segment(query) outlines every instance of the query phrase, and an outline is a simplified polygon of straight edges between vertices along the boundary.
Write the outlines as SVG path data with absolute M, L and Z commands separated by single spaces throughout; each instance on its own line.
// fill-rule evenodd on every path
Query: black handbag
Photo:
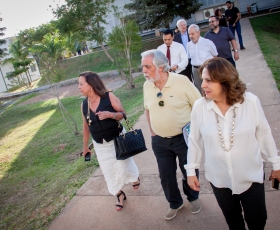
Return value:
M 141 129 L 135 129 L 135 130 L 131 127 L 129 126 L 129 122 L 127 119 L 126 114 L 122 113 L 126 123 L 130 131 L 126 133 L 122 133 L 117 137 L 114 138 L 114 142 L 116 154 L 116 159 L 119 160 L 124 160 L 135 155 L 147 150 L 145 143 L 145 142 Z

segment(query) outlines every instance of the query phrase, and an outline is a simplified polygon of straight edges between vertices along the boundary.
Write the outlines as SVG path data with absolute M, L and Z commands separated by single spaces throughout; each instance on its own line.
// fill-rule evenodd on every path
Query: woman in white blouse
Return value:
M 265 202 L 263 160 L 261 155 L 261 151 L 268 161 L 272 163 L 273 169 L 271 177 L 280 180 L 280 158 L 277 153 L 277 149 L 258 97 L 249 92 L 245 92 L 246 86 L 239 78 L 238 72 L 226 59 L 220 58 L 212 58 L 204 63 L 200 68 L 200 73 L 203 79 L 202 88 L 204 97 L 196 101 L 192 110 L 191 119 L 191 129 L 188 144 L 188 163 L 185 167 L 187 171 L 188 179 L 188 183 L 193 190 L 199 191 L 200 185 L 194 170 L 199 168 L 202 154 L 205 154 L 205 178 L 210 181 L 214 194 L 223 213 L 230 229 L 236 229 L 241 230 L 245 229 L 245 225 L 242 213 L 243 208 L 245 220 L 249 229 L 263 229 L 266 223 L 267 215 Z

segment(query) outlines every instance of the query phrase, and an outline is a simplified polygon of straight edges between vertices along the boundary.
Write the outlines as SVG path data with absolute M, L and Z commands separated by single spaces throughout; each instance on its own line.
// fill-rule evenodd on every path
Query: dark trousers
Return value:
M 234 26 L 229 24 L 229 28 L 235 37 L 235 30 L 237 33 L 240 46 L 240 48 L 243 47 L 243 41 L 241 33 L 241 26 L 239 20 L 235 25 L 235 27 L 232 27 Z
M 231 62 L 234 67 L 236 67 L 234 59 L 232 57 L 230 58 L 225 58 L 230 62 Z
M 245 225 L 242 213 L 242 207 L 244 214 L 245 220 L 249 229 L 252 230 L 263 230 L 266 224 L 267 214 L 266 210 L 265 197 L 264 184 L 257 183 L 253 183 L 250 188 L 246 191 L 240 194 L 236 194 L 232 195 L 232 191 L 228 188 L 217 188 L 211 183 L 213 190 L 214 194 L 221 209 L 224 215 L 230 230 L 246 230 Z
M 182 134 L 181 134 L 171 138 L 165 138 L 158 136 L 152 137 L 152 147 L 157 160 L 158 166 L 161 182 L 162 187 L 167 200 L 170 204 L 170 208 L 175 209 L 179 208 L 182 205 L 183 201 L 178 185 L 176 175 L 177 165 L 176 158 L 178 157 L 179 162 L 179 166 L 183 175 L 183 187 L 184 193 L 187 197 L 187 199 L 191 202 L 198 199 L 199 192 L 195 191 L 190 188 L 186 182 L 186 171 L 183 165 L 187 164 L 187 151 L 188 149 Z M 198 177 L 198 169 L 196 172 Z
M 193 82 L 192 75 L 192 65 L 190 63 L 191 59 L 189 59 L 187 67 L 182 71 L 178 74 L 181 74 L 187 76 L 191 82 Z

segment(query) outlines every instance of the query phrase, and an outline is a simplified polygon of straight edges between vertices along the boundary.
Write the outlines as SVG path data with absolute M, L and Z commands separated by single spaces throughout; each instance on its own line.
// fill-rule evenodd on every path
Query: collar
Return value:
M 215 100 L 207 100 L 207 110 L 209 110 L 214 109 L 212 110 L 220 116 L 223 117 L 225 116 L 223 115 L 218 107 L 214 101 Z M 236 108 L 240 107 L 240 103 L 239 102 L 235 104 L 230 107 L 228 111 L 230 111 L 234 109 L 235 108 Z
M 174 44 L 174 41 L 173 40 L 170 46 L 171 48 Z M 167 46 L 164 42 L 164 44 L 167 50 Z
M 195 45 L 199 43 L 201 39 L 201 35 L 195 44 L 192 40 L 191 42 Z
M 214 101 L 215 100 L 207 99 L 206 98 L 207 104 L 207 110 L 210 110 L 218 107 Z M 240 102 L 236 103 L 229 108 L 233 108 L 232 109 L 235 107 L 238 107 L 236 108 L 240 107 L 241 104 L 239 103 Z
M 219 31 L 216 33 L 211 29 L 210 28 L 210 33 L 212 33 L 217 34 L 221 31 L 222 27 L 219 27 Z
M 174 80 L 174 73 L 168 72 L 168 78 L 166 83 L 164 87 L 163 86 L 163 90 L 164 88 L 168 88 L 171 87 L 172 84 Z M 153 82 L 150 82 L 153 87 L 153 88 L 157 88 Z
M 185 33 L 181 33 L 181 36 L 185 35 L 188 36 L 187 30 Z

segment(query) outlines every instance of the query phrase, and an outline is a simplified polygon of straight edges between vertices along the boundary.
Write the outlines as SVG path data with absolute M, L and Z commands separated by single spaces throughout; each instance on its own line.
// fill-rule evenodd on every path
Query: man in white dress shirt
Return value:
M 182 71 L 184 71 L 188 63 L 188 57 L 184 47 L 182 44 L 173 41 L 174 37 L 172 29 L 168 29 L 163 32 L 163 38 L 164 44 L 163 44 L 156 49 L 160 51 L 169 59 L 170 70 L 176 73 L 181 74 Z
M 218 54 L 215 44 L 210 40 L 204 38 L 200 36 L 200 27 L 195 24 L 189 25 L 188 32 L 191 40 L 192 41 L 187 44 L 188 54 L 190 59 L 191 58 L 192 71 L 193 75 L 194 83 L 198 90 L 201 92 L 201 89 L 202 79 L 199 74 L 199 67 L 207 60 L 217 56 Z

